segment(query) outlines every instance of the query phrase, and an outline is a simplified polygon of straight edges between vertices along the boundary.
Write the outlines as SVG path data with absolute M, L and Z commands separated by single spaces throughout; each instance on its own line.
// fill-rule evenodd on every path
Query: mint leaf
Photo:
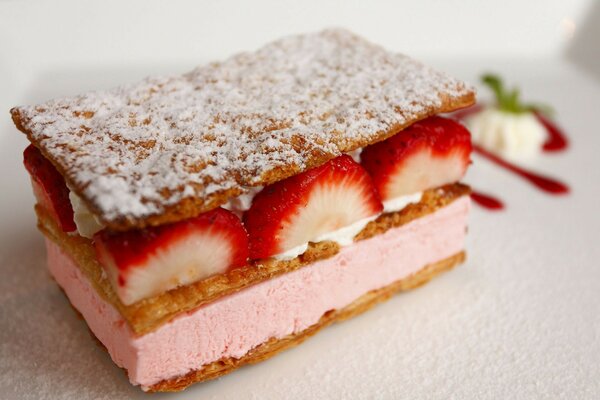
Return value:
M 539 112 L 550 116 L 553 112 L 552 108 L 546 105 L 538 103 L 522 103 L 520 99 L 520 92 L 518 88 L 514 88 L 510 91 L 505 88 L 502 80 L 498 75 L 489 73 L 481 76 L 482 82 L 492 90 L 496 99 L 496 106 L 502 111 L 512 113 Z
M 496 97 L 497 102 L 501 104 L 504 94 L 504 90 L 502 80 L 498 76 L 490 74 L 482 75 L 482 82 L 490 87 L 494 93 Z

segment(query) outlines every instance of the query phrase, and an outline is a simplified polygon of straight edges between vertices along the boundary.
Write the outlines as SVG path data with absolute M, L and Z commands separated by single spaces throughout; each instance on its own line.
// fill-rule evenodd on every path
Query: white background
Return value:
M 557 120 L 571 136 L 573 146 L 563 155 L 543 155 L 528 166 L 568 182 L 572 188 L 570 196 L 557 198 L 540 193 L 522 180 L 476 157 L 466 181 L 503 198 L 508 208 L 502 213 L 490 213 L 474 207 L 468 244 L 469 262 L 418 290 L 398 296 L 369 313 L 326 330 L 304 344 L 262 364 L 246 368 L 217 381 L 196 386 L 173 398 L 533 398 L 600 398 L 600 214 L 597 200 L 600 196 L 600 139 L 597 116 L 600 105 L 600 2 L 590 1 L 357 1 L 112 1 L 0 1 L 0 117 L 0 248 L 0 398 L 113 398 L 145 397 L 91 340 L 86 329 L 44 270 L 44 248 L 32 212 L 33 197 L 20 159 L 27 140 L 12 126 L 8 113 L 10 107 L 138 79 L 148 74 L 182 72 L 194 65 L 257 47 L 284 34 L 316 30 L 330 26 L 344 26 L 388 48 L 411 55 L 476 84 L 480 72 L 494 70 L 522 87 L 525 98 L 550 103 L 557 111 Z

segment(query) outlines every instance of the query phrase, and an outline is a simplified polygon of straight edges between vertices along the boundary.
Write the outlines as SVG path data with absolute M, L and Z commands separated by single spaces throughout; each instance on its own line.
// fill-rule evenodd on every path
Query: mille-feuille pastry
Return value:
M 464 260 L 464 242 L 469 204 L 469 187 L 459 183 L 470 161 L 470 133 L 459 123 L 436 115 L 472 105 L 475 92 L 463 83 L 400 54 L 391 53 L 342 29 L 280 39 L 254 52 L 235 55 L 224 62 L 208 64 L 183 75 L 149 78 L 139 83 L 12 109 L 12 119 L 31 142 L 23 157 L 32 181 L 39 227 L 46 239 L 49 271 L 117 365 L 126 369 L 131 383 L 149 391 L 174 391 L 227 373 L 247 363 L 258 362 L 299 343 L 327 325 L 363 312 L 396 292 L 417 286 Z

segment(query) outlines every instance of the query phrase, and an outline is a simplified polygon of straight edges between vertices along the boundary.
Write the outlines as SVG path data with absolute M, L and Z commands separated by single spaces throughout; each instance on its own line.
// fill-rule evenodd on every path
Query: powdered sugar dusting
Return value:
M 105 223 L 126 219 L 134 221 L 158 214 L 188 198 L 199 199 L 201 203 L 215 207 L 213 199 L 221 196 L 217 204 L 244 191 L 243 187 L 258 186 L 293 174 L 338 155 L 370 143 L 395 126 L 417 118 L 442 104 L 441 96 L 452 99 L 468 95 L 472 89 L 405 56 L 388 52 L 344 30 L 328 30 L 319 33 L 289 37 L 269 44 L 255 52 L 238 54 L 223 62 L 203 66 L 183 75 L 148 78 L 139 83 L 73 97 L 53 100 L 41 105 L 17 108 L 22 127 L 64 173 L 79 193 Z

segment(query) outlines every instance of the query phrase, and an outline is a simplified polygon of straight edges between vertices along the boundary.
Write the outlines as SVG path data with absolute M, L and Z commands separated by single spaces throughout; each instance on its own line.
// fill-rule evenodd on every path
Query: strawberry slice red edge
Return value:
M 365 187 L 372 189 L 367 194 L 373 202 L 373 215 L 381 212 L 383 207 L 378 194 L 372 185 L 371 178 L 362 167 L 346 154 L 333 159 L 322 165 L 286 179 L 267 186 L 253 198 L 251 209 L 244 213 L 243 220 L 249 235 L 249 254 L 251 259 L 260 259 L 269 257 L 276 253 L 278 230 L 282 229 L 281 224 L 288 216 L 291 210 L 306 206 L 313 185 L 335 174 L 353 174 L 365 182 Z
M 393 136 L 383 141 L 367 146 L 361 153 L 361 165 L 371 175 L 374 184 L 379 193 L 383 196 L 385 186 L 396 171 L 397 166 L 405 159 L 425 148 L 431 149 L 432 155 L 443 157 L 456 148 L 463 148 L 467 160 L 472 150 L 471 136 L 469 131 L 461 124 L 455 120 L 438 116 L 434 116 L 415 123 Z
M 212 229 L 221 232 L 226 231 L 233 244 L 234 253 L 229 269 L 246 266 L 248 257 L 248 236 L 239 218 L 229 211 L 220 207 L 194 217 L 170 224 L 123 232 L 114 232 L 107 230 L 100 231 L 94 237 L 94 242 L 100 259 L 105 252 L 109 254 L 119 270 L 125 270 L 132 266 L 141 265 L 157 251 L 196 231 Z
M 23 155 L 25 168 L 29 173 L 34 185 L 34 193 L 36 189 L 35 185 L 44 192 L 35 195 L 46 195 L 51 204 L 40 204 L 47 209 L 57 221 L 64 232 L 72 232 L 76 230 L 76 226 L 74 220 L 74 212 L 69 197 L 69 190 L 63 177 L 49 160 L 45 158 L 39 149 L 33 145 L 29 145 L 24 151 Z M 47 203 L 42 199 L 38 198 L 38 202 Z

